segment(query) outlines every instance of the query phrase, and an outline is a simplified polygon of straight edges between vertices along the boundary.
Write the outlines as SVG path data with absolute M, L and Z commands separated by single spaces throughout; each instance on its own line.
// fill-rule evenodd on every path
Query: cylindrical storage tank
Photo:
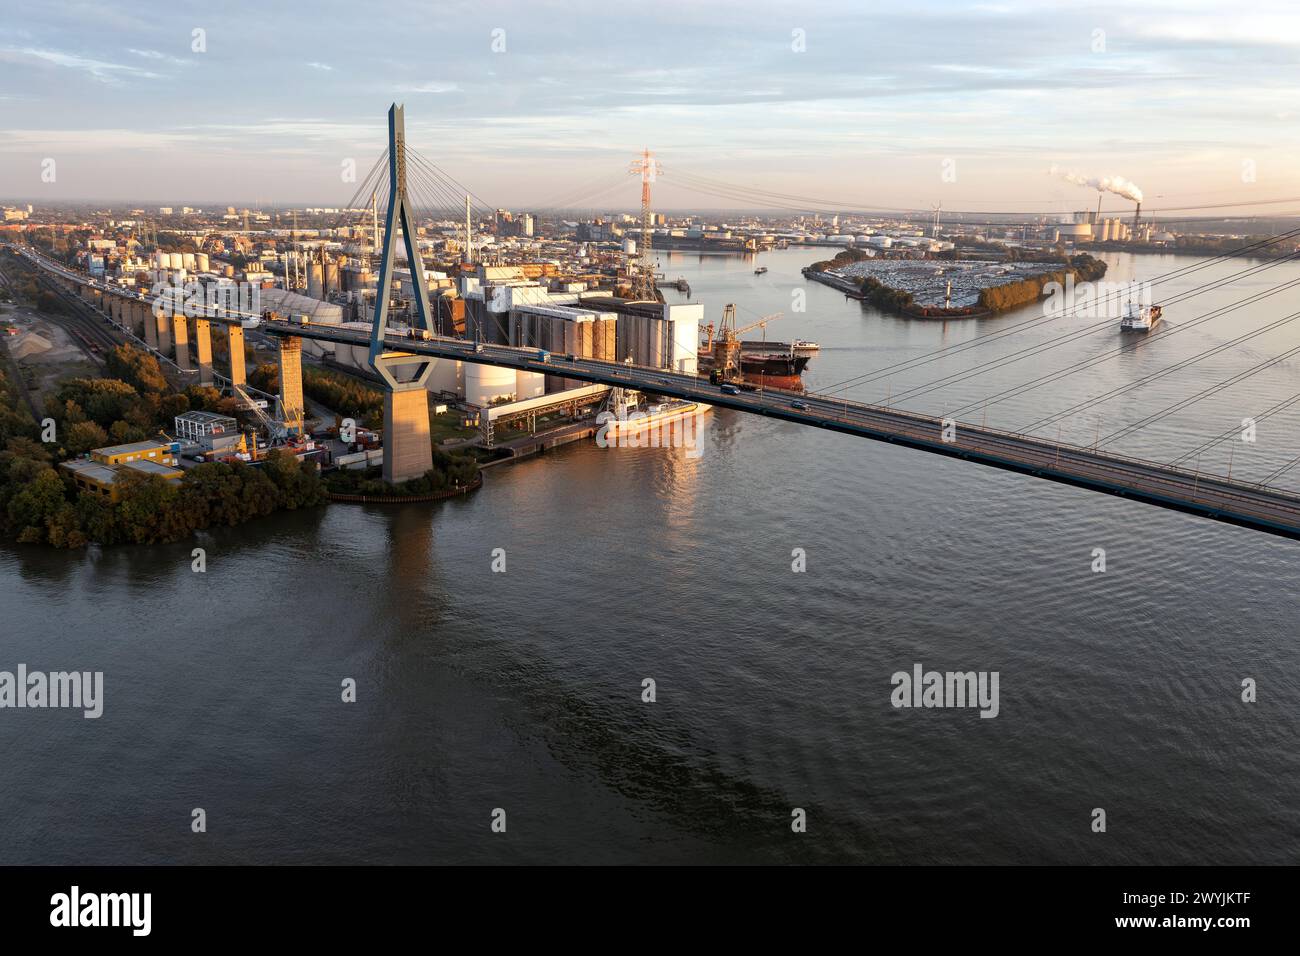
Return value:
M 515 394 L 516 374 L 513 369 L 474 363 L 468 363 L 465 372 L 465 401 L 482 408 L 491 404 L 494 399 Z
M 195 253 L 195 268 L 200 272 L 208 272 L 210 268 L 210 262 L 208 254 L 204 253 Z
M 517 400 L 524 400 L 541 396 L 545 394 L 545 375 L 541 373 L 522 371 L 516 371 L 515 376 L 516 382 L 515 391 Z
M 161 251 L 155 251 L 152 256 L 152 261 L 153 265 L 156 270 L 164 270 L 169 268 L 170 262 L 168 254 Z
M 225 265 L 222 270 L 225 277 L 234 277 L 234 269 L 232 265 Z
M 169 267 L 174 270 L 179 270 L 185 268 L 184 258 L 181 253 L 169 253 Z
M 326 293 L 337 291 L 340 289 L 339 267 L 337 262 L 328 262 L 325 267 L 324 286 Z
M 463 392 L 463 374 L 462 363 L 449 359 L 434 359 L 431 373 L 427 383 L 428 390 L 435 393 L 445 392 L 461 396 Z
M 356 347 L 350 343 L 341 343 L 334 343 L 334 358 L 337 363 L 347 368 L 361 368 L 368 367 L 368 349 L 367 352 L 367 364 L 358 366 L 356 359 Z M 342 330 L 357 332 L 369 332 L 369 326 L 359 322 L 343 322 L 338 327 Z
M 182 263 L 184 268 L 193 270 L 195 267 L 195 254 L 188 252 L 182 253 Z
M 319 299 L 323 298 L 322 289 L 322 270 L 319 262 L 313 262 L 309 264 L 307 271 L 307 295 L 312 298 Z

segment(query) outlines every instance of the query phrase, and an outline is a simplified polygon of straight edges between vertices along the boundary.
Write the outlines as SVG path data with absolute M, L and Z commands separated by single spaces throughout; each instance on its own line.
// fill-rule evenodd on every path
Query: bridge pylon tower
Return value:
M 424 272 L 407 191 L 407 162 L 404 126 L 404 108 L 393 103 L 388 114 L 389 136 L 389 191 L 379 277 L 376 291 L 369 352 L 370 365 L 385 383 L 383 479 L 394 483 L 421 476 L 433 466 L 429 426 L 427 381 L 433 369 L 434 359 L 391 348 L 386 336 L 398 231 L 402 234 L 410 268 L 419 324 L 431 334 L 434 330 Z

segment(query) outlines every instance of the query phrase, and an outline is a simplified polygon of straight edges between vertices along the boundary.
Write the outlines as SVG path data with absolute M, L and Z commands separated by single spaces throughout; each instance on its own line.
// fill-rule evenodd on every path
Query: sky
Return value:
M 1300 198 L 1298 136 L 1300 5 L 1272 0 L 1244 3 L 1149 0 L 1110 2 L 746 2 L 425 2 L 80 2 L 0 0 L 0 197 L 245 205 L 345 204 L 356 188 L 343 177 L 350 160 L 363 175 L 386 146 L 386 112 L 391 101 L 405 103 L 408 142 L 490 206 L 634 208 L 640 187 L 627 168 L 641 148 L 653 149 L 663 167 L 653 189 L 657 208 L 757 208 L 755 198 L 779 193 L 842 206 L 1058 212 L 1096 206 L 1098 192 L 1064 179 L 1121 176 L 1142 188 L 1145 210 Z M 1133 203 L 1108 193 L 1104 209 L 1129 212 Z M 1296 202 L 1246 208 L 1262 213 L 1300 209 Z

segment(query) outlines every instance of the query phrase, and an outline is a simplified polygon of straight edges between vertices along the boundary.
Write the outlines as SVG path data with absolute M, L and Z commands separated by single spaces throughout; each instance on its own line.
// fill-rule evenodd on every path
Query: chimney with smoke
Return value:
M 1143 199 L 1142 190 L 1135 184 L 1120 176 L 1089 177 L 1074 171 L 1066 170 L 1054 165 L 1049 171 L 1051 175 L 1056 176 L 1074 184 L 1095 189 L 1102 193 L 1109 192 L 1123 197 L 1140 204 Z

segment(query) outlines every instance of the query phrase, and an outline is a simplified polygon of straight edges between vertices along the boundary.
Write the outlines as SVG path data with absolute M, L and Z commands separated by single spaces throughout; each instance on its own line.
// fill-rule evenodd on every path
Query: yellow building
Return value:
M 183 475 L 182 471 L 174 467 L 175 461 L 169 445 L 152 442 L 140 442 L 130 444 L 93 449 L 89 459 L 73 459 L 60 465 L 72 478 L 78 489 L 84 492 L 105 496 L 113 500 L 117 500 L 120 479 L 127 474 L 155 475 L 169 481 L 179 481 Z
M 101 464 L 113 466 L 139 461 L 149 461 L 170 466 L 177 464 L 170 445 L 152 441 L 145 441 L 93 449 L 90 454 L 92 460 Z

